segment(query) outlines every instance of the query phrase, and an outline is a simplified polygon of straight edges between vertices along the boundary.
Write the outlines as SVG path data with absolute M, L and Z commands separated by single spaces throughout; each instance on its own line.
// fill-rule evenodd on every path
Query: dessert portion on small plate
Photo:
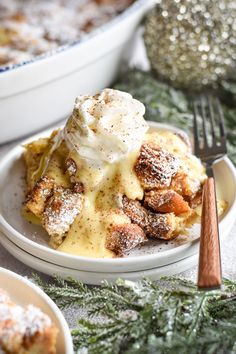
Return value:
M 53 132 L 49 138 L 36 140 L 25 145 L 24 157 L 27 169 L 26 173 L 27 193 L 23 215 L 30 221 L 40 224 L 49 235 L 49 245 L 57 250 L 81 256 L 96 258 L 109 258 L 123 256 L 136 247 L 141 246 L 149 240 L 163 240 L 168 241 L 186 233 L 188 229 L 198 220 L 202 194 L 202 186 L 206 177 L 203 165 L 191 152 L 191 146 L 187 136 L 166 130 L 151 132 L 144 118 L 145 108 L 142 103 L 132 98 L 130 94 L 116 90 L 106 89 L 94 96 L 82 95 L 77 97 L 74 109 L 64 128 Z M 226 205 L 222 199 L 219 204 L 219 215 L 224 212 Z
M 1 286 L 0 293 L 0 351 L 8 353 L 20 353 L 24 354 L 28 353 L 73 354 L 73 349 L 72 338 L 67 324 L 62 314 L 53 301 L 37 286 L 28 280 L 22 277 L 17 274 L 0 267 L 0 282 Z
M 199 228 L 195 223 L 199 220 L 202 187 L 205 177 L 204 168 L 201 163 L 192 153 L 188 137 L 177 129 L 153 123 L 147 124 L 143 117 L 145 110 L 144 106 L 127 93 L 108 89 L 94 96 L 78 96 L 71 116 L 64 127 L 34 141 L 30 140 L 21 147 L 15 148 L 1 163 L 0 189 L 2 193 L 0 222 L 4 233 L 16 244 L 35 256 L 59 265 L 86 271 L 107 271 L 108 267 L 111 272 L 130 271 L 148 269 L 172 263 L 196 253 L 198 248 Z M 233 223 L 232 210 L 235 205 L 236 180 L 234 167 L 227 158 L 215 166 L 216 178 L 218 186 L 219 212 L 221 216 L 220 227 L 225 235 Z M 224 189 L 224 180 L 228 181 L 229 191 Z
M 106 89 L 94 96 L 78 96 L 73 111 L 64 128 L 53 132 L 49 138 L 36 140 L 25 145 L 24 157 L 26 164 L 27 195 L 25 200 L 24 215 L 29 221 L 41 224 L 49 236 L 49 245 L 53 248 L 67 253 L 94 258 L 108 258 L 124 256 L 135 247 L 141 246 L 150 239 L 154 239 L 169 241 L 186 232 L 186 228 L 191 227 L 198 215 L 197 207 L 201 204 L 202 185 L 205 178 L 205 171 L 201 163 L 191 152 L 190 144 L 187 137 L 168 131 L 148 132 L 149 127 L 143 117 L 146 109 L 142 103 L 132 98 L 130 94 L 116 90 Z

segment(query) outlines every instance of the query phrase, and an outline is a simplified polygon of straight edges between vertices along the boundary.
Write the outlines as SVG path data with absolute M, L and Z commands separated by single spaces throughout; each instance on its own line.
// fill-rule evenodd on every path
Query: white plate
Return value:
M 79 270 L 101 272 L 106 272 L 108 268 L 110 272 L 122 272 L 144 270 L 158 267 L 172 263 L 197 253 L 199 245 L 199 225 L 195 225 L 191 231 L 191 236 L 180 237 L 173 241 L 169 242 L 158 241 L 150 242 L 140 248 L 132 251 L 128 257 L 113 259 L 96 259 L 68 254 L 54 250 L 47 245 L 48 237 L 46 233 L 41 226 L 32 225 L 23 219 L 20 212 L 24 198 L 24 178 L 25 174 L 24 165 L 21 157 L 23 150 L 23 146 L 17 146 L 7 154 L 0 164 L 0 226 L 3 232 L 17 245 L 33 255 L 37 257 L 58 265 Z M 228 202 L 228 207 L 220 223 L 220 233 L 222 238 L 228 234 L 234 222 L 236 206 L 236 177 L 235 168 L 227 157 L 216 164 L 214 168 L 219 196 Z M 161 129 L 178 130 L 172 127 L 155 123 L 150 123 L 152 129 Z M 41 134 L 27 140 L 28 141 L 37 138 L 43 134 Z M 46 136 L 51 132 L 47 131 L 43 135 Z
M 0 268 L 0 283 L 1 288 L 5 290 L 13 301 L 17 304 L 24 306 L 31 304 L 35 305 L 39 308 L 51 318 L 53 322 L 59 330 L 57 338 L 57 354 L 74 354 L 72 340 L 69 328 L 61 312 L 53 301 L 37 286 L 25 278 L 19 275 L 4 268 Z
M 115 282 L 118 278 L 131 280 L 133 281 L 138 280 L 147 277 L 153 280 L 156 280 L 163 276 L 167 276 L 174 275 L 187 270 L 191 268 L 197 264 L 198 259 L 198 255 L 194 255 L 183 259 L 177 262 L 164 266 L 142 271 L 132 272 L 115 273 L 101 272 L 90 272 L 82 271 L 75 269 L 64 267 L 45 261 L 30 254 L 25 251 L 16 245 L 12 242 L 5 236 L 2 233 L 0 236 L 0 242 L 12 255 L 25 264 L 39 271 L 53 276 L 58 275 L 64 278 L 72 277 L 81 281 L 87 284 L 96 285 L 100 285 L 103 280 L 106 280 L 110 282 Z

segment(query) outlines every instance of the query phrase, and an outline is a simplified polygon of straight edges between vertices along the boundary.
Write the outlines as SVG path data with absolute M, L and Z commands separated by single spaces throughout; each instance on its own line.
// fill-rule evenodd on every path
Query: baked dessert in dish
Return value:
M 27 195 L 23 214 L 27 219 L 42 224 L 49 236 L 49 245 L 60 251 L 90 257 L 112 257 L 125 255 L 131 249 L 146 242 L 150 239 L 171 240 L 181 234 L 186 234 L 188 228 L 198 219 L 201 202 L 202 186 L 206 177 L 203 165 L 191 152 L 191 146 L 186 135 L 164 130 L 151 131 L 143 116 L 146 110 L 142 103 L 132 98 L 130 94 L 116 90 L 106 89 L 94 96 L 81 96 L 77 97 L 74 109 L 64 128 L 53 132 L 50 137 L 37 140 L 26 145 L 24 154 L 27 170 Z
M 14 303 L 4 291 L 0 289 L 0 352 L 8 354 L 56 354 L 56 339 L 58 331 L 54 324 L 52 322 L 48 315 L 44 314 L 40 309 L 32 305 L 29 305 L 24 308 Z
M 127 8 L 134 0 L 124 0 L 120 1 L 110 0 L 49 0 L 9 0 L 0 3 L 0 67 L 7 66 L 18 63 L 27 61 L 46 52 L 55 50 L 59 47 L 67 45 L 77 41 L 89 32 L 101 26 L 116 16 Z

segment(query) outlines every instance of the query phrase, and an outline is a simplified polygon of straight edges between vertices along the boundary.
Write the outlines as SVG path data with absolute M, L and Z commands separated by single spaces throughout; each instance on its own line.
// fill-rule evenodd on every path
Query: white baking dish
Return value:
M 79 42 L 57 51 L 53 54 L 44 56 L 0 72 L 0 120 L 1 124 L 0 135 L 0 144 L 28 134 L 65 117 L 71 112 L 77 94 L 86 93 L 92 94 L 101 89 L 110 85 L 116 77 L 120 62 L 128 48 L 138 25 L 144 14 L 153 5 L 153 0 L 138 0 L 113 20 L 85 37 Z

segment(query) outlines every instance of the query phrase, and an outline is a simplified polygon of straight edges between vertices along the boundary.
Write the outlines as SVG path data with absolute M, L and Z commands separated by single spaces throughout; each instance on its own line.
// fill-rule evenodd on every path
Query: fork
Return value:
M 201 226 L 198 277 L 198 288 L 203 289 L 213 289 L 221 286 L 222 278 L 219 234 L 215 184 L 213 169 L 213 164 L 227 154 L 226 139 L 223 112 L 218 99 L 208 96 L 202 96 L 193 102 L 194 128 L 194 146 L 195 154 L 205 164 L 207 177 L 203 187 Z M 207 125 L 210 126 L 210 138 L 207 132 Z

